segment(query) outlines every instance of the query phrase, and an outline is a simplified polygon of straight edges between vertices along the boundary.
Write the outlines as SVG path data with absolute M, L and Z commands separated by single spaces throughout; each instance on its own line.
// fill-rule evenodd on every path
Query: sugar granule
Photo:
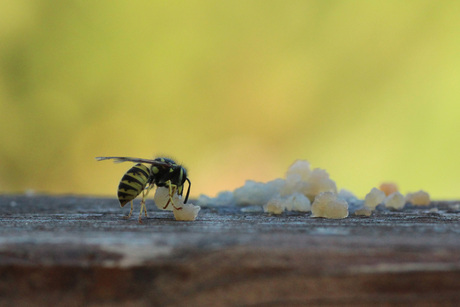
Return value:
M 332 192 L 323 192 L 317 195 L 312 205 L 312 217 L 322 217 L 334 219 L 340 219 L 348 217 L 348 203 L 342 199 L 338 199 L 336 194 Z
M 402 194 L 398 192 L 395 192 L 388 196 L 387 196 L 385 200 L 384 201 L 385 206 L 388 208 L 396 209 L 398 210 L 403 208 L 405 204 L 405 198 Z
M 421 190 L 414 193 L 408 193 L 406 196 L 406 201 L 409 202 L 414 205 L 419 206 L 426 206 L 430 204 L 430 197 L 428 193 L 422 190 Z
M 371 190 L 365 197 L 364 204 L 367 208 L 372 209 L 372 210 L 376 208 L 376 206 L 383 202 L 386 196 L 384 192 L 374 187 Z
M 165 187 L 157 187 L 154 197 L 154 201 L 158 209 L 171 211 L 174 208 L 170 202 L 166 208 L 165 207 L 166 205 L 169 200 L 169 188 Z M 173 197 L 173 201 L 176 207 L 180 206 L 181 203 L 182 205 L 182 201 L 180 197 L 177 193 L 174 193 Z

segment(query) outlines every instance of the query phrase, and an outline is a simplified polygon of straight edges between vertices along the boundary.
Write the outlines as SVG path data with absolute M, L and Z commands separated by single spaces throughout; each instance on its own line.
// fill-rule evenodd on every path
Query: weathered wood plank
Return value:
M 203 208 L 195 222 L 176 222 L 171 212 L 153 211 L 154 204 L 149 204 L 149 215 L 140 226 L 135 218 L 124 220 L 116 199 L 74 197 L 20 196 L 0 196 L 0 305 L 12 305 L 23 306 L 33 304 L 64 306 L 96 305 L 143 306 L 161 305 L 182 306 L 255 305 L 259 306 L 314 305 L 401 305 L 414 304 L 418 306 L 438 304 L 455 306 L 460 302 L 460 214 L 453 202 L 434 203 L 440 210 L 422 208 L 393 212 L 379 212 L 370 217 L 351 217 L 341 220 L 314 219 L 307 214 L 290 213 L 279 216 L 270 216 L 262 212 L 246 213 L 235 207 Z

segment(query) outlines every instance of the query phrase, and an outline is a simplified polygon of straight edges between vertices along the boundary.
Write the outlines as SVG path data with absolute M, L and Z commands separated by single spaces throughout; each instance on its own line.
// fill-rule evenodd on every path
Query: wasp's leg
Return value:
M 144 211 L 146 218 L 147 216 L 147 212 L 145 202 L 145 200 L 150 191 L 154 186 L 155 185 L 151 184 L 144 191 L 143 189 L 142 195 L 141 206 L 138 220 L 140 224 L 141 222 L 142 224 L 142 214 Z
M 145 199 L 147 196 L 151 188 L 149 185 L 148 187 L 144 189 L 143 194 L 143 206 L 145 217 L 147 217 L 147 212 L 145 203 Z M 142 214 L 142 205 L 141 208 L 140 217 Z M 144 196 L 144 191 L 145 193 L 145 194 Z M 147 192 L 145 192 L 146 191 L 147 189 Z
M 169 197 L 168 201 L 164 207 L 162 208 L 165 209 L 166 209 L 171 202 L 172 207 L 177 210 L 182 210 L 182 207 L 178 208 L 175 205 L 173 199 L 174 194 L 176 190 L 177 186 L 172 184 L 171 181 L 166 182 L 170 184 L 168 184 L 169 190 Z
M 169 193 L 168 196 L 169 196 L 168 200 L 166 204 L 163 208 L 164 209 L 166 209 L 170 203 L 171 201 L 172 203 L 171 194 L 171 182 L 169 181 L 165 182 L 167 183 L 169 189 Z
M 126 216 L 124 216 L 125 219 L 129 219 L 131 217 L 133 210 L 133 201 L 131 201 L 131 208 L 129 214 Z
M 138 219 L 139 224 L 140 223 L 142 223 L 142 217 L 143 209 L 145 205 L 145 193 L 143 190 L 142 195 L 142 199 L 140 205 L 140 211 Z

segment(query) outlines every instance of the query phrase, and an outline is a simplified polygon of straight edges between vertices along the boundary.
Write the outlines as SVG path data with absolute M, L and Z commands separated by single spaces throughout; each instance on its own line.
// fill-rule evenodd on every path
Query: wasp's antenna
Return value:
M 124 157 L 96 157 L 94 158 L 98 161 L 109 160 L 115 160 L 112 162 L 116 163 L 119 163 L 129 161 L 130 158 Z

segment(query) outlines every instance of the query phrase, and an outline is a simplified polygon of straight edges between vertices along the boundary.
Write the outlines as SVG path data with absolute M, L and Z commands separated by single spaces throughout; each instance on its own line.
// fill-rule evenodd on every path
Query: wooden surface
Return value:
M 243 212 L 237 207 L 220 207 L 202 208 L 197 220 L 192 222 L 174 221 L 172 212 L 155 211 L 153 202 L 148 200 L 149 217 L 139 226 L 136 216 L 128 221 L 121 217 L 128 211 L 120 208 L 116 199 L 73 197 L 21 196 L 0 196 L 0 306 L 167 306 L 301 306 L 332 305 L 367 306 L 371 305 L 458 306 L 460 301 L 460 209 L 456 202 L 436 202 L 429 208 L 406 209 L 399 212 L 381 211 L 370 217 L 351 217 L 341 220 L 316 219 L 307 214 L 288 213 L 280 216 L 271 216 L 262 212 Z

